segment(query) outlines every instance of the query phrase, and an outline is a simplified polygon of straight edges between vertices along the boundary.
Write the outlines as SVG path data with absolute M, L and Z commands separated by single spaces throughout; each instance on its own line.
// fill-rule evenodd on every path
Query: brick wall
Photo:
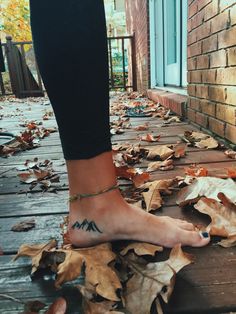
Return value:
M 149 75 L 150 71 L 149 52 L 149 23 L 148 4 L 148 0 L 126 0 L 126 5 L 127 27 L 128 33 L 131 34 L 135 33 L 136 43 L 136 53 L 137 75 L 137 86 L 139 91 L 145 91 L 149 86 Z
M 189 0 L 188 39 L 188 92 L 189 96 L 188 107 L 188 118 L 192 121 L 220 136 L 236 144 L 236 0 Z

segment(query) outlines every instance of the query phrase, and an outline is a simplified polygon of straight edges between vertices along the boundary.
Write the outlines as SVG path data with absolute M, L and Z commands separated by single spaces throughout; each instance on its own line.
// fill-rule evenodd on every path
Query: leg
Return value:
M 95 193 L 116 184 L 116 177 L 112 159 L 109 129 L 109 99 L 107 49 L 104 9 L 102 0 L 68 0 L 65 5 L 65 0 L 31 0 L 32 27 L 36 54 L 40 70 L 57 118 L 64 154 L 67 164 L 70 194 L 85 193 Z M 185 222 L 165 217 L 160 218 L 146 213 L 126 203 L 117 189 L 100 195 L 75 201 L 70 204 L 69 225 L 69 232 L 73 244 L 82 247 L 89 246 L 106 241 L 125 239 L 144 241 L 171 247 L 178 243 L 185 245 L 200 246 L 206 245 L 209 241 L 200 237 L 199 233 L 194 231 L 193 225 Z

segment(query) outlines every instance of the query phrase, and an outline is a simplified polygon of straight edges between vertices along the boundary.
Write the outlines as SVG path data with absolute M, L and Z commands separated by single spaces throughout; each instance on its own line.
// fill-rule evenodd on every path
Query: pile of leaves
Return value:
M 164 261 L 155 261 L 164 249 L 162 247 L 144 243 L 132 243 L 124 247 L 115 248 L 109 243 L 102 244 L 90 248 L 78 249 L 74 248 L 70 245 L 63 245 L 59 249 L 55 240 L 51 240 L 49 243 L 36 245 L 22 245 L 15 259 L 25 255 L 32 259 L 32 274 L 43 269 L 49 268 L 56 274 L 55 287 L 60 288 L 63 283 L 74 281 L 79 278 L 84 280 L 82 284 L 73 283 L 83 296 L 83 313 L 95 313 L 99 314 L 110 313 L 138 313 L 149 314 L 153 303 L 157 309 L 157 313 L 162 313 L 159 300 L 160 297 L 164 302 L 168 302 L 173 291 L 176 274 L 184 267 L 191 263 L 193 260 L 192 256 L 184 253 L 179 245 L 173 248 L 168 259 Z M 150 262 L 151 258 L 155 260 Z
M 31 190 L 38 186 L 44 191 L 51 191 L 55 192 L 55 186 L 53 186 L 54 183 L 58 183 L 60 180 L 60 178 L 58 174 L 56 174 L 53 168 L 53 163 L 49 160 L 45 160 L 41 162 L 37 159 L 39 158 L 34 158 L 34 160 L 26 160 L 26 162 L 21 166 L 17 167 L 17 170 L 21 172 L 18 175 L 18 176 L 20 180 L 23 184 L 28 184 L 29 186 L 29 190 Z
M 11 141 L 8 143 L 4 145 L 0 145 L 0 156 L 3 157 L 7 157 L 12 155 L 20 151 L 33 149 L 37 147 L 39 147 L 39 141 L 48 136 L 53 132 L 57 132 L 57 128 L 47 128 L 43 127 L 41 122 L 31 121 L 30 122 L 26 122 L 20 125 L 26 127 L 26 129 L 18 135 Z

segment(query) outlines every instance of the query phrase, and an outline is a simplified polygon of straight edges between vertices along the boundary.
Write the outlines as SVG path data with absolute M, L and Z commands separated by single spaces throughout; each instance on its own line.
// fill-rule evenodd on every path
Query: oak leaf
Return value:
M 152 162 L 148 164 L 147 172 L 152 172 L 158 170 L 165 171 L 174 169 L 174 163 L 173 165 L 174 161 L 172 159 L 168 159 L 163 161 L 158 161 Z
M 31 274 L 32 274 L 38 269 L 40 261 L 42 257 L 43 252 L 48 251 L 57 247 L 57 241 L 53 239 L 54 240 L 52 240 L 46 244 L 31 245 L 25 244 L 21 246 L 17 254 L 14 259 L 15 260 L 19 258 L 19 257 L 26 256 L 31 257 L 32 261 L 32 269 Z
M 169 188 L 171 187 L 174 181 L 175 180 L 169 179 L 171 180 L 157 180 L 150 182 L 147 183 L 142 186 L 143 189 L 147 189 L 147 191 L 142 192 L 146 206 L 146 211 L 149 212 L 158 209 L 162 206 L 164 202 L 162 198 L 161 193 L 167 194 L 169 195 L 172 193 Z
M 149 133 L 140 137 L 141 141 L 152 142 L 158 142 L 160 139 L 160 135 L 157 136 L 153 136 L 153 135 Z
M 161 252 L 163 251 L 163 247 L 147 243 L 142 243 L 136 242 L 138 243 L 133 243 L 124 248 L 120 253 L 120 254 L 124 256 L 125 255 L 129 252 L 132 251 L 134 251 L 136 255 L 140 256 L 147 255 L 155 256 L 156 252 Z
M 132 260 L 129 265 L 134 273 L 133 277 L 128 281 L 125 293 L 125 302 L 127 310 L 131 313 L 144 314 L 149 314 L 150 312 L 151 306 L 156 297 L 160 294 L 164 301 L 168 302 L 174 287 L 176 273 L 180 271 L 184 266 L 186 266 L 192 262 L 192 258 L 184 253 L 183 252 L 180 245 L 178 245 L 172 249 L 169 259 L 166 261 L 155 263 L 150 263 L 146 265 L 135 263 Z M 166 288 L 166 292 L 164 294 L 163 289 Z
M 147 159 L 156 160 L 165 160 L 174 154 L 174 150 L 170 149 L 167 145 L 158 145 L 156 146 L 150 147 L 148 148 L 148 152 Z

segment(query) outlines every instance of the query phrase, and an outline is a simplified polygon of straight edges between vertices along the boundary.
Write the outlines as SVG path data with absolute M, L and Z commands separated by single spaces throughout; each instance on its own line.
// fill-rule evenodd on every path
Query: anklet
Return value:
M 119 188 L 119 185 L 117 184 L 114 185 L 106 189 L 100 191 L 96 193 L 90 194 L 79 194 L 73 195 L 69 197 L 69 202 L 71 202 L 85 198 L 93 197 L 104 193 L 109 192 L 111 191 Z

